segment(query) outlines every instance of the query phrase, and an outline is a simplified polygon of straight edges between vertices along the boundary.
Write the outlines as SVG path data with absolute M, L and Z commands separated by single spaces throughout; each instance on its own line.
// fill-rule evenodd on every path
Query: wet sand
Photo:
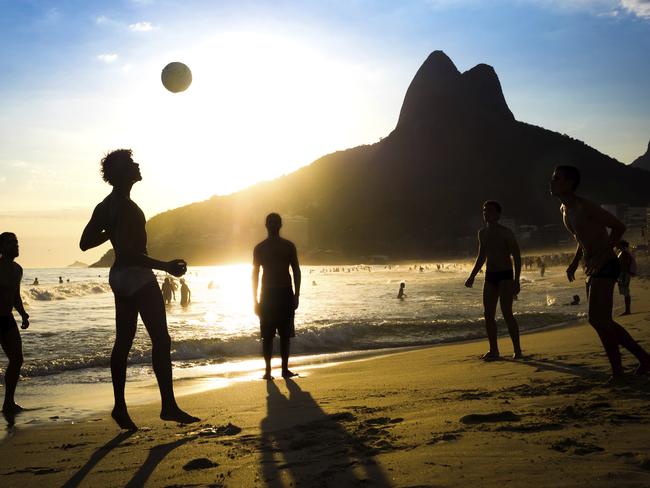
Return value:
M 513 352 L 507 336 L 499 339 L 503 360 L 485 363 L 477 359 L 486 349 L 485 341 L 444 345 L 302 370 L 296 381 L 244 381 L 222 388 L 179 398 L 180 405 L 204 420 L 194 425 L 179 425 L 158 420 L 159 403 L 132 407 L 131 415 L 142 429 L 134 433 L 120 432 L 106 412 L 73 424 L 47 425 L 29 429 L 17 428 L 0 445 L 0 484 L 6 487 L 45 486 L 190 486 L 283 486 L 391 486 L 416 487 L 463 486 L 650 486 L 650 376 L 632 377 L 620 385 L 608 387 L 609 367 L 596 333 L 585 323 L 523 335 L 524 361 L 505 359 Z M 634 314 L 619 320 L 646 348 L 650 349 L 650 281 L 637 279 L 633 282 Z M 630 372 L 637 362 L 625 351 L 624 364 Z

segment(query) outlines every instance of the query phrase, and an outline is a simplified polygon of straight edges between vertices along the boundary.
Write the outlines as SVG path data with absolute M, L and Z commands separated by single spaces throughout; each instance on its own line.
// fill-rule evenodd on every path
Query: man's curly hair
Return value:
M 132 149 L 117 149 L 106 154 L 102 159 L 100 163 L 101 167 L 100 172 L 104 181 L 112 185 L 116 182 L 116 177 L 121 168 L 120 163 L 126 159 L 130 159 L 132 156 Z

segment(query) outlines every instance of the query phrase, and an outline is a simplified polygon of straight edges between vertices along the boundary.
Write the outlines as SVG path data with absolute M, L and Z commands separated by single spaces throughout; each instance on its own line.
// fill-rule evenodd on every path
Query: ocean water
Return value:
M 420 263 L 413 265 L 303 266 L 301 300 L 296 316 L 296 337 L 292 342 L 292 355 L 301 365 L 360 355 L 364 351 L 456 341 L 484 336 L 481 295 L 483 279 L 479 274 L 473 289 L 463 287 L 471 265 L 456 263 Z M 114 304 L 108 281 L 108 269 L 63 269 L 25 269 L 21 292 L 30 317 L 31 327 L 22 333 L 25 360 L 17 397 L 38 403 L 40 397 L 47 394 L 51 405 L 64 405 L 67 398 L 53 399 L 60 391 L 75 391 L 79 397 L 92 394 L 97 385 L 110 386 L 109 360 L 114 336 Z M 185 278 L 192 292 L 192 303 L 185 308 L 180 305 L 180 290 L 167 311 L 175 378 L 211 376 L 214 381 L 239 374 L 261 375 L 262 364 L 258 320 L 253 311 L 250 264 L 207 267 L 190 267 Z M 567 306 L 574 294 L 579 293 L 584 301 L 584 287 L 558 279 L 565 273 L 562 268 L 549 268 L 543 278 L 536 269 L 522 272 L 522 292 L 514 307 L 521 329 L 528 330 L 574 320 L 585 315 L 587 305 Z M 140 322 L 130 356 L 129 380 L 151 386 L 155 383 L 150 363 L 150 340 Z M 102 390 L 102 407 L 110 406 L 110 389 Z M 404 301 L 396 298 L 401 281 L 406 282 Z M 7 360 L 0 354 L 0 367 L 4 368 Z M 504 342 L 503 353 L 510 351 L 510 345 Z M 40 284 L 31 284 L 37 276 Z M 505 325 L 501 323 L 500 331 L 505 332 Z M 60 275 L 64 284 L 57 283 Z

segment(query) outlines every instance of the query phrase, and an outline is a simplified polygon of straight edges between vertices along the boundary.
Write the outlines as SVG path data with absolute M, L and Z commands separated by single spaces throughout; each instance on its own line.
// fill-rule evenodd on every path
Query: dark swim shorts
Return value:
M 601 268 L 591 275 L 590 278 L 604 278 L 614 280 L 612 281 L 617 281 L 621 271 L 620 264 L 617 258 L 613 257 L 602 265 Z
M 294 317 L 295 315 L 293 290 L 290 288 L 269 288 L 262 290 L 260 302 L 260 329 L 262 338 L 273 338 L 276 333 L 281 337 L 295 337 Z
M 0 331 L 3 332 L 10 330 L 13 328 L 17 328 L 17 324 L 12 314 L 7 316 L 0 316 Z
M 512 270 L 505 270 L 503 271 L 486 271 L 485 278 L 485 282 L 495 285 L 498 285 L 500 281 L 509 280 L 514 280 L 514 275 Z

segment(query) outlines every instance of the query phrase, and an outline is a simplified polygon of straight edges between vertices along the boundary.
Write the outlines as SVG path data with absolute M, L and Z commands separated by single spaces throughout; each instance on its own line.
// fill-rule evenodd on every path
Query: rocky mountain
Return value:
M 639 157 L 634 161 L 631 164 L 632 167 L 644 169 L 650 171 L 650 141 L 647 150 L 645 154 Z
M 548 182 L 553 169 L 557 164 L 573 164 L 583 171 L 582 193 L 602 203 L 649 204 L 650 172 L 627 166 L 571 137 L 516 120 L 507 104 L 495 69 L 482 63 L 462 74 L 442 51 L 435 51 L 427 58 L 408 87 L 395 129 L 379 142 L 329 154 L 291 174 L 227 196 L 219 196 L 159 214 L 147 223 L 151 255 L 161 258 L 183 257 L 193 264 L 217 263 L 238 259 L 250 259 L 253 244 L 264 236 L 263 217 L 273 210 L 285 216 L 285 235 L 296 240 L 304 261 L 367 259 L 373 255 L 385 255 L 392 259 L 421 258 L 475 249 L 475 232 L 481 224 L 481 203 L 488 198 L 501 201 L 505 216 L 519 223 L 541 226 L 559 224 L 558 202 L 549 195 Z M 110 257 L 98 264 L 110 264 Z

